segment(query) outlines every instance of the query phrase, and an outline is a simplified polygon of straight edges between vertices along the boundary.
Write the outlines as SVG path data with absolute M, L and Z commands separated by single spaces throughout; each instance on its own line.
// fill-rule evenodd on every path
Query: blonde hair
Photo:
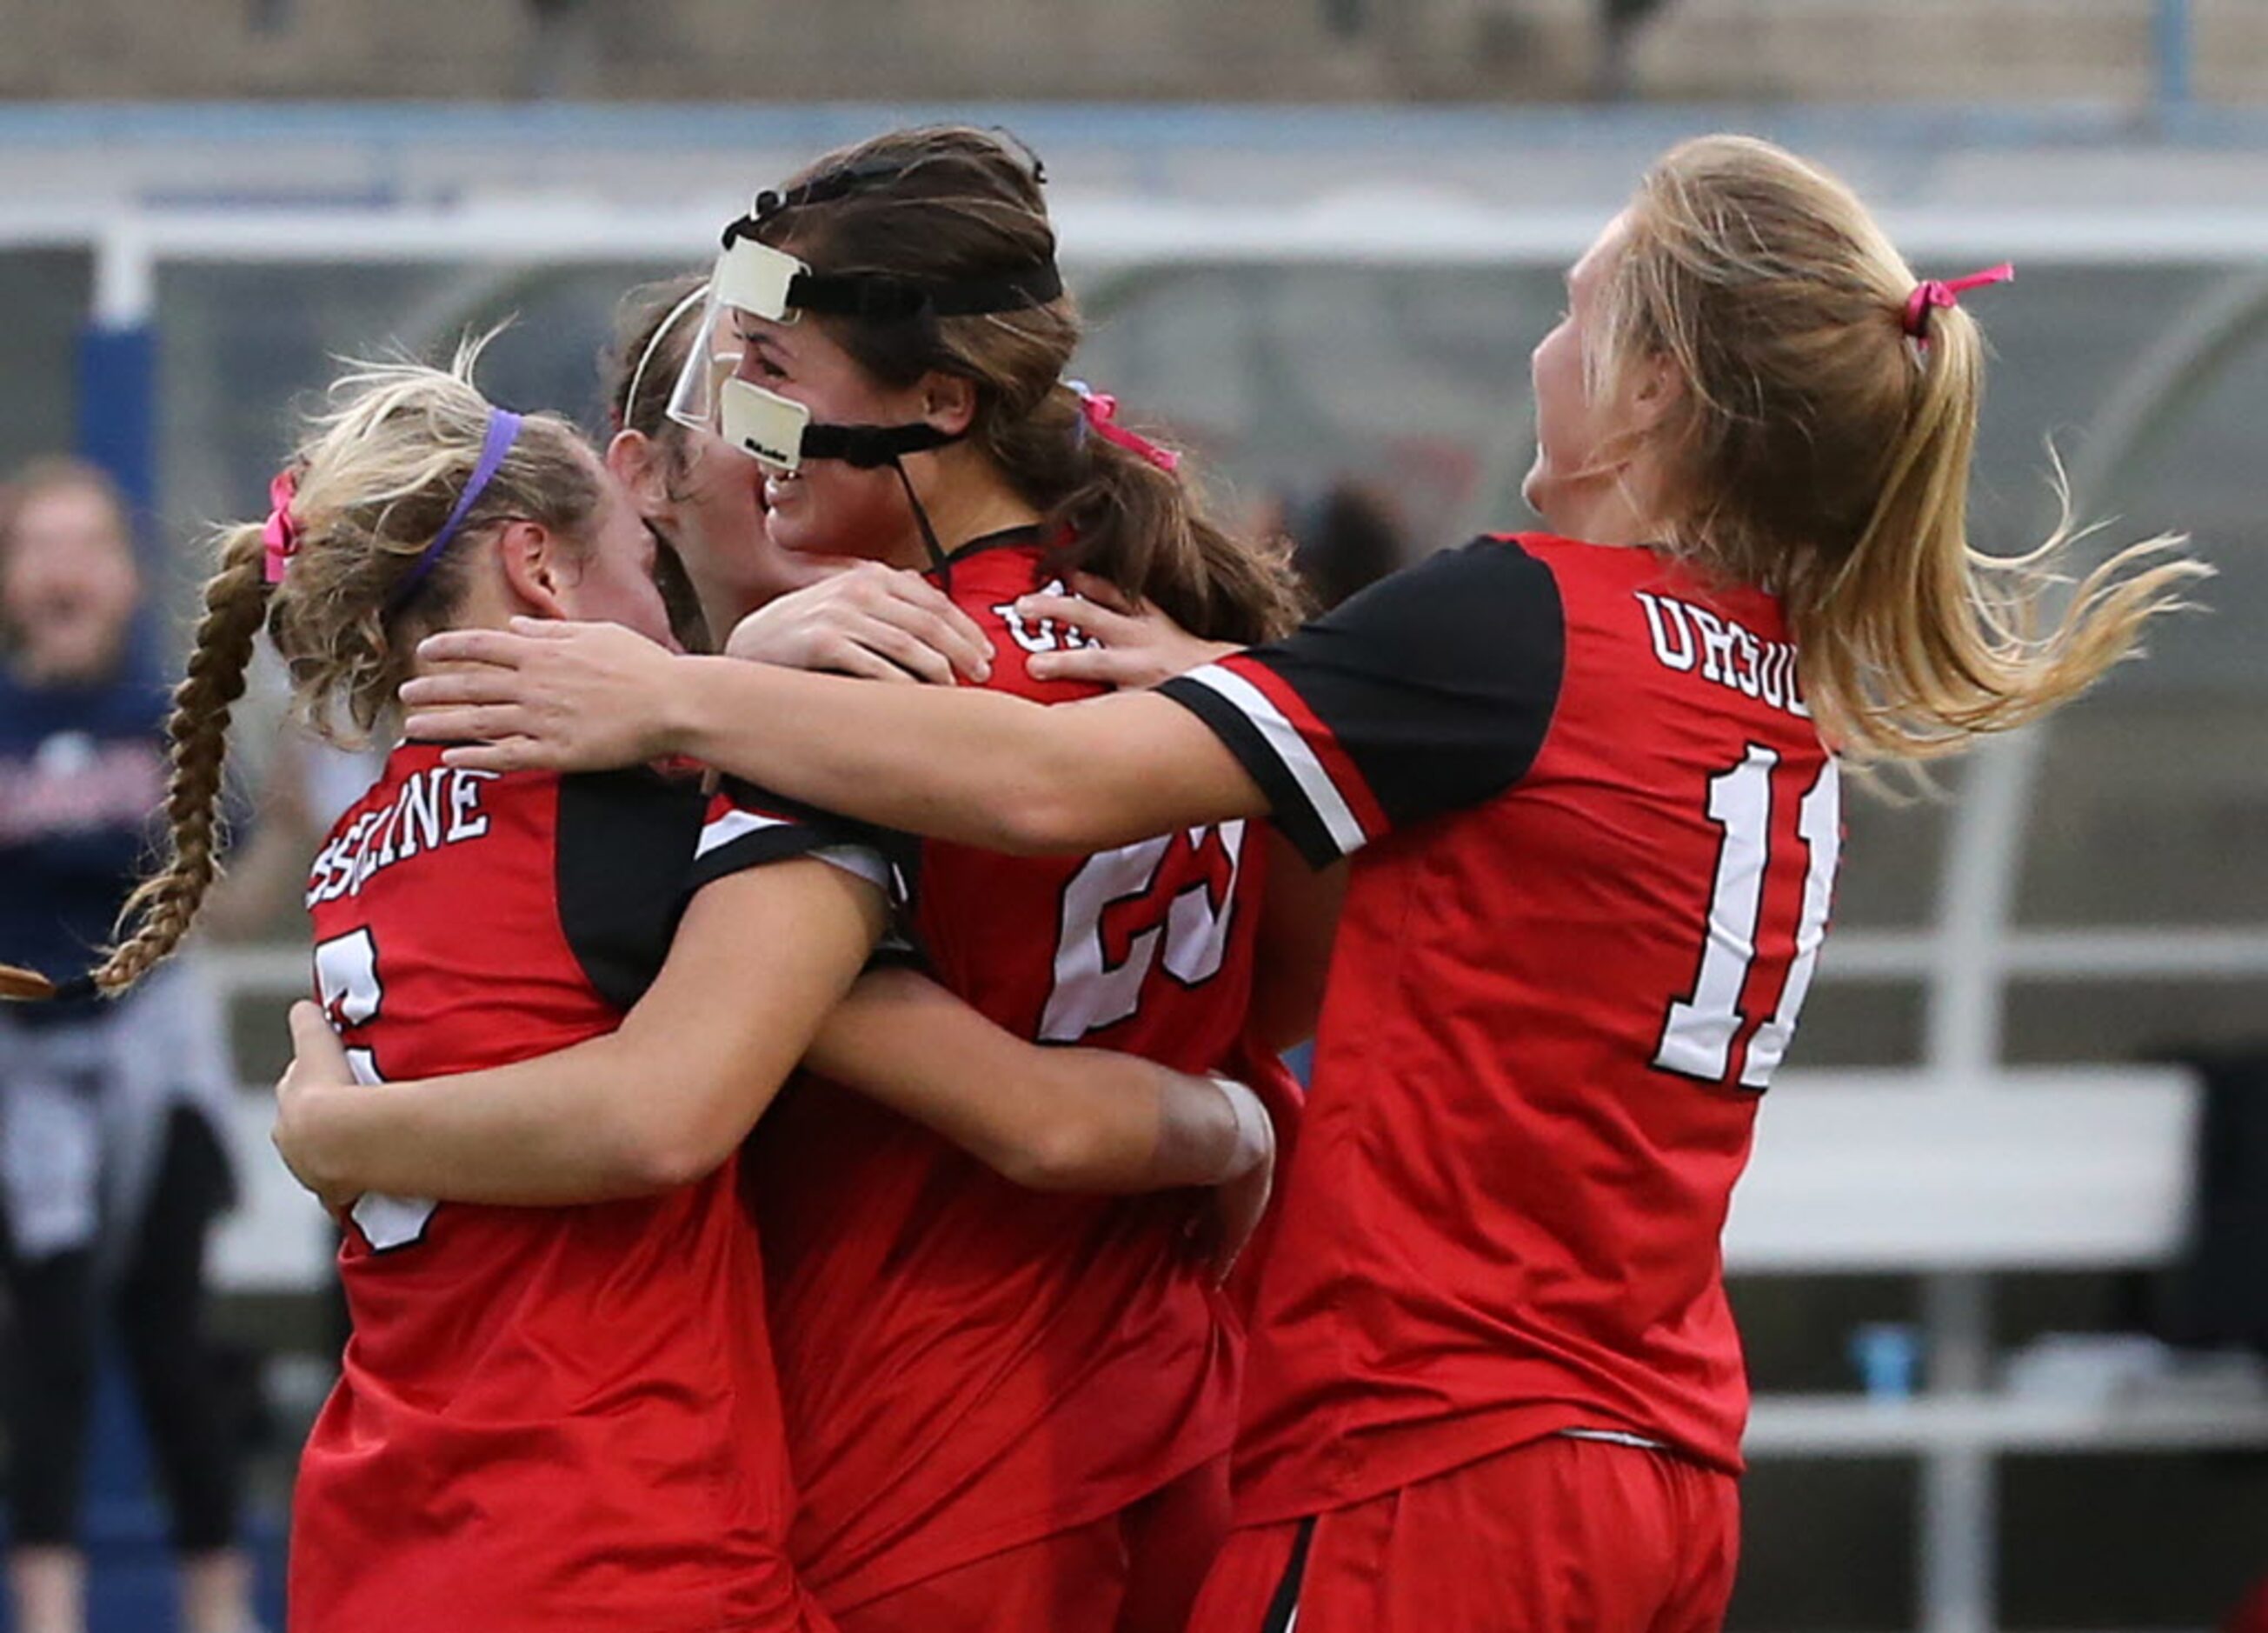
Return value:
M 279 584 L 266 585 L 262 522 L 221 528 L 211 543 L 220 565 L 202 588 L 203 610 L 169 720 L 171 776 L 165 809 L 171 834 L 166 864 L 136 889 L 120 914 L 121 940 L 87 979 L 104 995 L 121 994 L 178 947 L 217 873 L 224 840 L 218 809 L 230 713 L 242 693 L 255 639 L 264 625 L 288 669 L 294 709 L 319 735 L 349 746 L 368 741 L 388 717 L 420 637 L 446 624 L 460 602 L 471 568 L 468 551 L 446 547 L 421 583 L 411 573 L 470 482 L 494 410 L 471 381 L 482 341 L 468 341 L 446 371 L 407 362 L 355 366 L 335 383 L 287 465 L 298 484 L 289 508 L 298 544 Z M 555 415 L 531 415 L 460 526 L 460 537 L 517 519 L 538 522 L 571 543 L 587 543 L 604 494 L 599 467 L 577 430 Z M 0 966 L 0 997 L 55 996 L 55 984 L 33 972 Z
M 1669 547 L 1713 575 L 1777 592 L 1795 639 L 1807 701 L 1830 743 L 1855 759 L 1922 760 L 2034 720 L 2079 693 L 2132 650 L 2147 619 L 2180 605 L 2181 587 L 2212 570 L 2180 553 L 2185 537 L 2164 534 L 2117 552 L 2087 573 L 2044 629 L 2042 614 L 2075 531 L 2069 514 L 2036 549 L 2007 558 L 1979 552 L 1969 541 L 1965 510 L 1983 376 L 1983 340 L 1975 320 L 1962 307 L 1926 308 L 1917 337 L 1905 317 L 1918 279 L 1854 194 L 1837 178 L 1764 141 L 1718 135 L 1681 144 L 1648 171 L 1624 217 L 1625 238 L 1603 277 L 1588 366 L 1595 389 L 1613 393 L 1635 368 L 1667 359 L 1681 388 L 1665 419 L 1645 436 L 1657 459 L 1656 521 Z

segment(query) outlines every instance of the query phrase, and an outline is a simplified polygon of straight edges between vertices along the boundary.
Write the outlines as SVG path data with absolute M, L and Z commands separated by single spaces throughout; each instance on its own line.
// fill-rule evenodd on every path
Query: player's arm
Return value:
M 1152 691 L 1049 706 L 995 691 L 863 685 L 851 680 L 723 659 L 679 659 L 615 626 L 519 622 L 511 632 L 452 632 L 426 644 L 427 658 L 480 667 L 421 678 L 403 691 L 414 733 L 481 744 L 450 751 L 452 764 L 503 768 L 544 765 L 592 768 L 683 753 L 807 802 L 880 824 L 1017 853 L 1098 851 L 1180 827 L 1267 815 L 1263 790 L 1201 720 Z
M 279 1086 L 276 1144 L 301 1181 L 327 1199 L 369 1191 L 490 1203 L 558 1204 L 643 1194 L 687 1183 L 711 1171 L 736 1149 L 864 965 L 886 922 L 886 902 L 880 888 L 823 861 L 806 856 L 725 875 L 693 894 L 659 975 L 615 1031 L 543 1057 L 453 1076 L 366 1086 L 349 1083 L 321 1015 L 310 1005 L 294 1007 L 294 1038 L 302 1056 Z
M 828 1016 L 806 1060 L 813 1068 L 922 1123 L 1016 1183 L 1037 1189 L 1121 1193 L 1219 1184 L 1241 1178 L 1271 1160 L 1275 1142 L 1264 1108 L 1241 1083 L 1186 1075 L 1138 1056 L 1105 1050 L 1041 1046 L 1009 1032 L 932 980 L 908 968 L 883 968 L 867 973 Z
M 1201 668 L 1151 691 L 1048 707 L 998 693 L 886 688 L 719 659 L 676 657 L 618 627 L 515 619 L 512 630 L 452 630 L 423 641 L 420 654 L 446 670 L 413 680 L 403 691 L 413 734 L 473 745 L 449 750 L 450 764 L 505 770 L 534 765 L 585 770 L 677 752 L 721 765 L 792 797 L 905 830 L 1012 851 L 1094 851 L 1180 827 L 1270 814 L 1313 864 L 1323 867 L 1398 826 L 1489 799 L 1524 776 L 1550 727 L 1562 677 L 1565 624 L 1553 572 L 1516 543 L 1490 540 L 1444 554 L 1382 581 L 1292 637 Z
M 661 974 L 616 1032 L 510 1067 L 372 1087 L 352 1084 L 335 1038 L 312 1004 L 293 1010 L 295 1060 L 280 1088 L 276 1142 L 296 1174 L 327 1201 L 375 1191 L 493 1203 L 573 1203 L 650 1193 L 695 1179 L 721 1164 L 761 1115 L 813 1027 L 809 1009 L 841 989 L 843 960 L 862 958 L 880 925 L 867 914 L 880 893 L 846 873 L 808 860 L 729 875 L 696 895 Z M 1188 1075 L 1134 1056 L 1089 1049 L 1044 1049 L 1010 1033 L 910 970 L 873 972 L 820 1023 L 809 1057 L 816 1068 L 929 1127 L 1016 1182 L 1039 1189 L 1128 1192 L 1226 1183 L 1266 1169 L 1275 1145 L 1264 1110 L 1243 1085 Z M 766 965 L 784 945 L 800 949 L 801 979 L 782 979 Z

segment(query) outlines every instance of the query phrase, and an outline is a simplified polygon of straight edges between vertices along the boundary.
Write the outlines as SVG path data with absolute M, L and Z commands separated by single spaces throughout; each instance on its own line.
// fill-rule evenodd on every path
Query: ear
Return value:
M 1631 403 L 1635 430 L 1650 432 L 1663 423 L 1684 396 L 1683 382 L 1670 357 L 1666 352 L 1655 352 L 1642 359 L 1632 371 Z
M 641 516 L 649 521 L 661 520 L 671 508 L 666 479 L 668 455 L 666 448 L 640 431 L 627 429 L 616 432 L 606 447 L 603 459 L 608 469 L 628 489 Z
M 507 588 L 517 604 L 513 610 L 528 617 L 564 620 L 571 616 L 562 595 L 578 578 L 579 562 L 560 537 L 541 523 L 523 519 L 506 522 L 497 539 L 497 558 Z
M 965 377 L 933 370 L 924 376 L 919 387 L 922 395 L 922 419 L 941 432 L 957 436 L 966 432 L 973 420 L 977 401 L 976 384 Z

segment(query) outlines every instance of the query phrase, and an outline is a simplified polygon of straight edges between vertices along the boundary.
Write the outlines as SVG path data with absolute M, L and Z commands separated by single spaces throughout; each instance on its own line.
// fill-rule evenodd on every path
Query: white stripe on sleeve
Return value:
M 889 894 L 895 894 L 891 866 L 880 853 L 866 846 L 853 845 L 838 845 L 814 848 L 808 855 L 874 885 Z
M 1368 838 L 1317 756 L 1296 727 L 1258 687 L 1237 673 L 1218 664 L 1207 664 L 1187 672 L 1183 678 L 1205 687 L 1232 705 L 1251 722 L 1292 778 L 1341 854 L 1350 854 L 1365 845 Z
M 729 809 L 705 823 L 699 836 L 695 854 L 696 860 L 747 834 L 770 828 L 792 826 L 788 820 L 738 809 Z

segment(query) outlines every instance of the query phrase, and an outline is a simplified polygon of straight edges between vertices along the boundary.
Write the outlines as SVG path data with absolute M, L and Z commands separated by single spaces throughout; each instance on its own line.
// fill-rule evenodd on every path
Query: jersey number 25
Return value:
M 1135 1015 L 1151 975 L 1159 967 L 1184 987 L 1199 986 L 1219 973 L 1226 959 L 1247 824 L 1237 820 L 1149 839 L 1090 857 L 1064 886 L 1051 986 L 1038 1031 L 1042 1042 L 1069 1043 Z

